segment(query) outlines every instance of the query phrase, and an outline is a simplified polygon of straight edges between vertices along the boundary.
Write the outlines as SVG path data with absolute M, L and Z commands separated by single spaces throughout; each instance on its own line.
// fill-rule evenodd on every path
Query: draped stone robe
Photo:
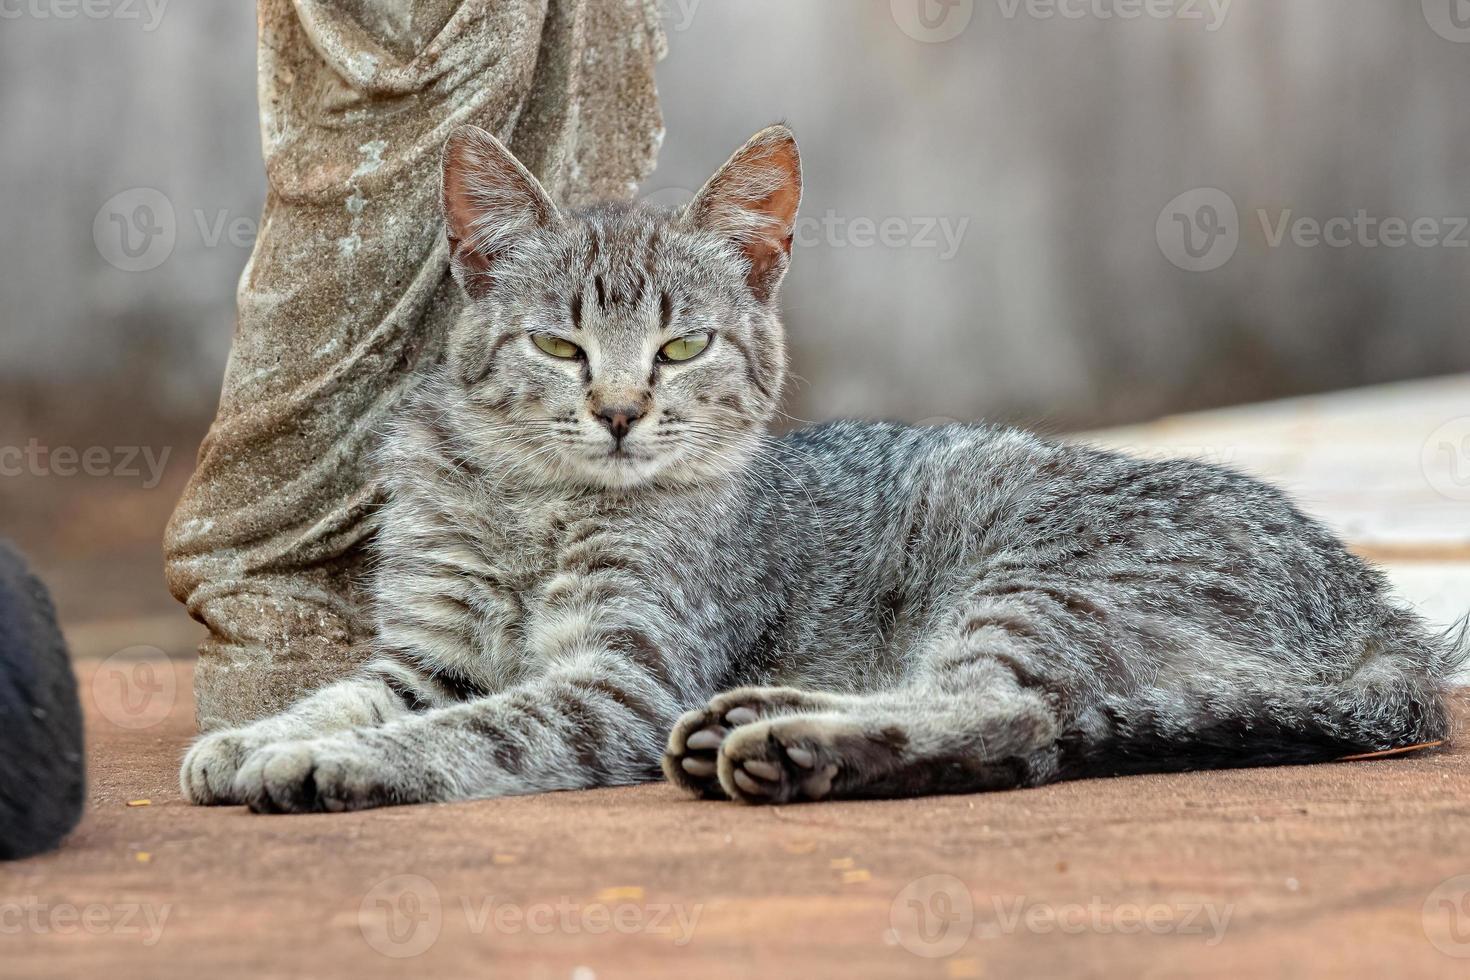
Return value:
M 348 673 L 366 654 L 371 631 L 359 588 L 377 495 L 368 460 L 377 430 L 419 370 L 436 359 L 463 300 L 451 278 L 438 201 L 440 148 L 453 128 L 471 122 L 501 136 L 559 200 L 570 204 L 630 196 L 651 169 L 663 133 L 652 70 L 664 47 L 654 0 L 259 0 L 259 99 L 268 191 L 259 239 L 239 286 L 237 326 L 219 406 L 193 476 L 165 534 L 166 573 L 171 590 L 209 630 L 196 675 L 198 722 L 206 730 L 259 718 Z

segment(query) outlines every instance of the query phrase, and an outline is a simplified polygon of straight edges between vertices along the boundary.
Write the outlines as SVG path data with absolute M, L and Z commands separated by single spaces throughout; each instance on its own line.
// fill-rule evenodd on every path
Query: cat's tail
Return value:
M 1368 658 L 1353 674 L 1338 683 L 1216 691 L 1154 690 L 1108 705 L 1061 736 L 1058 778 L 1085 778 L 1098 776 L 1315 763 L 1448 741 L 1454 723 L 1447 697 L 1470 658 L 1470 620 L 1469 616 L 1437 640 Z

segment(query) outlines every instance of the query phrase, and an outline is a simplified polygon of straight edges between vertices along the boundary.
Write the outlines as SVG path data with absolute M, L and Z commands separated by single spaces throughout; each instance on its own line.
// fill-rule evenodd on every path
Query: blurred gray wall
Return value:
M 213 235 L 220 215 L 254 225 L 265 197 L 254 91 L 255 25 L 253 3 L 152 1 L 153 15 L 144 0 L 105 0 L 98 9 L 112 16 L 90 18 L 63 0 L 3 0 L 0 42 L 0 208 L 10 233 L 0 236 L 0 387 L 0 407 L 106 427 L 142 420 L 209 420 L 230 341 L 235 283 L 250 251 L 242 235 Z M 175 208 L 176 242 L 166 262 L 146 272 L 126 272 L 109 263 L 93 236 L 98 212 L 115 195 L 143 188 L 159 190 Z
M 784 117 L 802 138 L 809 182 L 802 235 L 785 299 L 795 358 L 791 414 L 1024 419 L 1058 427 L 1137 419 L 1170 411 L 1470 368 L 1470 231 L 1456 232 L 1455 217 L 1470 216 L 1470 120 L 1462 109 L 1470 74 L 1470 29 L 1436 13 L 1436 0 L 1114 0 L 1039 0 L 663 0 L 672 51 L 660 74 L 668 134 L 659 171 L 646 190 L 670 202 L 689 194 L 751 131 Z M 140 20 L 7 16 L 0 28 L 0 211 L 11 234 L 0 236 L 0 414 L 67 412 L 98 427 L 146 417 L 202 428 L 210 415 L 231 332 L 233 295 L 263 195 L 254 99 L 254 10 L 248 2 L 166 2 L 155 25 L 142 0 Z M 1370 232 L 1352 231 L 1342 246 L 1272 239 L 1284 212 L 1320 222 L 1364 212 Z M 175 241 L 162 263 L 121 252 L 124 231 L 141 237 L 158 198 L 138 188 L 157 190 L 174 213 Z M 1383 244 L 1376 221 L 1431 219 L 1437 231 L 1396 248 Z M 66 8 L 64 0 L 7 0 L 9 10 Z M 1190 259 L 1183 235 L 1216 248 Z M 103 206 L 123 192 L 121 226 Z
M 809 173 L 807 216 L 971 218 L 961 251 L 948 262 L 934 249 L 813 245 L 799 254 L 787 300 L 807 415 L 1002 416 L 1085 424 L 1143 417 L 1174 410 L 1470 367 L 1470 247 L 1270 247 L 1255 211 L 1267 208 L 1273 231 L 1284 208 L 1322 221 L 1362 209 L 1379 218 L 1470 216 L 1470 46 L 1436 34 L 1418 0 L 1234 0 L 1218 22 L 1208 3 L 1189 4 L 1204 20 L 1100 17 L 1125 8 L 1109 0 L 1067 3 L 1087 17 L 1034 17 L 1016 0 L 963 1 L 950 10 L 952 28 L 971 10 L 969 26 L 949 42 L 927 44 L 904 33 L 895 14 L 942 10 L 937 0 L 862 3 L 704 0 L 688 19 L 668 0 L 675 34 L 663 81 L 669 132 L 660 178 L 693 182 L 747 131 L 784 115 L 803 138 Z M 1202 187 L 1223 189 L 1240 210 L 1239 251 L 1216 272 L 1185 272 L 1167 261 L 1155 230 L 1163 208 L 1181 193 Z

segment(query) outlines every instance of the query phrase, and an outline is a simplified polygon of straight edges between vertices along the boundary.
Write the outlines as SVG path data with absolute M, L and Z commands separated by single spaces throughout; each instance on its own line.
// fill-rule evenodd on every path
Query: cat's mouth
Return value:
M 613 488 L 627 488 L 643 484 L 653 477 L 659 468 L 659 462 L 656 454 L 623 445 L 587 454 L 583 464 L 586 474 L 603 486 Z
M 654 462 L 654 456 L 646 452 L 623 444 L 590 454 L 589 462 L 593 465 L 624 477 L 636 471 L 641 472 Z
M 637 451 L 631 448 L 624 442 L 619 442 L 606 452 L 605 459 L 620 463 L 632 463 L 647 462 L 651 457 L 646 453 Z

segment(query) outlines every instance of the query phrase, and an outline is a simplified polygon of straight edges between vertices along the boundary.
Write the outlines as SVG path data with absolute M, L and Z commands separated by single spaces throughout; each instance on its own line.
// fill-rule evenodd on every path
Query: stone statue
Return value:
M 454 127 L 472 122 L 502 137 L 553 194 L 569 204 L 631 196 L 652 168 L 663 132 L 652 68 L 665 51 L 654 0 L 259 0 L 259 96 L 268 191 L 259 239 L 239 286 L 238 322 L 217 416 L 164 538 L 169 588 L 209 630 L 196 675 L 198 725 L 206 730 L 266 716 L 349 671 L 365 654 L 371 628 L 355 590 L 378 496 L 367 459 L 376 431 L 415 375 L 417 366 L 438 357 L 443 335 L 460 310 L 437 203 L 440 149 Z

